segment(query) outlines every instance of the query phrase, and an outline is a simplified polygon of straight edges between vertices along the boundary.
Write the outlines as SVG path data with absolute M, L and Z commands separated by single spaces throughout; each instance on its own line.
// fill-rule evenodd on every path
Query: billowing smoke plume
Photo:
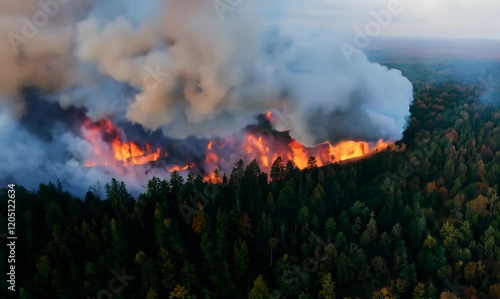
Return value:
M 290 116 L 284 127 L 299 141 L 311 146 L 324 141 L 337 142 L 347 138 L 374 141 L 380 138 L 394 140 L 400 138 L 412 98 L 412 85 L 401 73 L 370 62 L 364 56 L 346 57 L 340 46 L 342 39 L 326 30 L 298 30 L 285 25 L 287 19 L 279 19 L 271 26 L 261 21 L 260 14 L 242 14 L 250 6 L 258 5 L 261 13 L 269 5 L 258 1 L 240 1 L 236 8 L 223 1 L 181 0 L 147 0 L 138 2 L 131 0 L 88 1 L 84 0 L 10 0 L 0 5 L 0 34 L 6 38 L 0 46 L 2 68 L 0 75 L 0 140 L 11 145 L 2 151 L 0 180 L 15 179 L 22 183 L 27 174 L 35 182 L 54 178 L 42 165 L 50 160 L 66 165 L 71 162 L 75 185 L 101 179 L 108 174 L 97 169 L 87 170 L 79 166 L 75 145 L 85 143 L 78 131 L 58 116 L 27 108 L 29 93 L 23 92 L 23 87 L 29 86 L 37 91 L 36 100 L 48 105 L 56 103 L 65 111 L 80 110 L 94 121 L 107 117 L 123 123 L 136 124 L 152 132 L 161 131 L 166 138 L 184 139 L 191 136 L 208 138 L 238 132 L 254 120 L 255 116 L 274 108 Z M 30 127 L 34 115 L 48 120 Z M 40 134 L 40 127 L 46 127 L 46 135 Z

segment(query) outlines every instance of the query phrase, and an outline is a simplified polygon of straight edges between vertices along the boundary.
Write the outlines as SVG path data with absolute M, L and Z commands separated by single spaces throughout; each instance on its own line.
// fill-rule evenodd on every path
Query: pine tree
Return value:
M 254 283 L 254 287 L 252 289 L 249 294 L 249 299 L 271 299 L 268 289 L 263 279 L 262 275 L 259 275 L 255 281 Z
M 451 292 L 447 291 L 440 293 L 440 299 L 460 299 L 460 298 L 456 296 L 456 295 Z
M 241 234 L 245 237 L 249 237 L 249 238 L 253 237 L 252 230 L 252 222 L 247 212 L 245 212 L 241 217 L 239 223 L 240 225 L 239 230 Z
M 187 296 L 189 292 L 184 286 L 177 285 L 174 290 L 170 293 L 169 298 L 170 299 L 187 299 Z
M 412 299 L 424 299 L 425 297 L 425 286 L 424 284 L 419 282 L 415 287 L 412 293 Z
M 322 277 L 321 282 L 321 289 L 319 292 L 318 297 L 321 298 L 328 299 L 332 299 L 336 298 L 335 288 L 335 284 L 332 280 L 332 276 L 331 273 L 327 273 Z
M 370 238 L 372 241 L 376 241 L 378 239 L 377 224 L 375 218 L 373 210 L 370 214 L 370 219 L 367 225 L 367 229 L 366 229 Z
M 334 236 L 335 238 L 336 227 L 336 223 L 333 217 L 329 217 L 326 222 L 325 225 L 324 231 L 325 237 L 328 241 L 328 239 L 333 240 Z
M 158 299 L 158 295 L 156 291 L 154 289 L 150 288 L 147 294 L 146 299 Z
M 310 156 L 307 162 L 307 168 L 315 168 L 319 167 L 317 165 L 317 161 L 315 157 L 311 156 L 311 158 Z
M 248 267 L 249 259 L 248 254 L 248 248 L 245 242 L 243 241 L 235 241 L 234 246 L 233 244 L 234 258 L 234 271 L 238 279 L 242 279 L 245 275 L 246 271 Z
M 30 299 L 32 298 L 30 294 L 22 287 L 20 289 L 20 293 L 19 298 L 22 299 Z
M 285 174 L 285 165 L 281 157 L 282 156 L 278 156 L 271 166 L 270 176 L 273 182 L 277 181 L 282 180 Z
M 192 224 L 192 228 L 196 235 L 202 234 L 201 233 L 203 229 L 204 217 L 204 212 L 203 207 L 193 219 Z

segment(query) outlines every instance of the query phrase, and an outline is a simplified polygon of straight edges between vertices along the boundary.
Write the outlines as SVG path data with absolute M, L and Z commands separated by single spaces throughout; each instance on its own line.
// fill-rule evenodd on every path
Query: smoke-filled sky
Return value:
M 278 17 L 285 17 L 291 22 L 323 27 L 328 26 L 344 31 L 349 30 L 357 26 L 362 27 L 374 18 L 370 13 L 385 10 L 393 3 L 400 3 L 401 12 L 393 14 L 391 23 L 383 31 L 380 35 L 389 36 L 416 37 L 452 38 L 500 39 L 500 20 L 498 16 L 500 9 L 500 1 L 494 0 L 483 0 L 479 1 L 465 0 L 377 0 L 357 1 L 335 0 L 313 0 L 309 1 L 295 0 L 275 0 L 272 11 L 267 8 L 257 7 L 248 10 L 248 13 L 266 13 L 270 21 Z
M 4 62 L 0 84 L 13 114 L 22 115 L 23 99 L 16 93 L 24 85 L 33 85 L 52 94 L 51 100 L 58 102 L 64 107 L 83 107 L 94 120 L 113 114 L 152 130 L 162 129 L 166 136 L 175 137 L 222 135 L 236 131 L 247 125 L 255 115 L 270 109 L 285 107 L 300 116 L 289 123 L 292 135 L 309 146 L 326 140 L 335 141 L 348 137 L 371 140 L 379 138 L 399 138 L 411 96 L 411 84 L 397 72 L 368 62 L 359 49 L 345 43 L 340 34 L 326 28 L 308 28 L 289 24 L 286 17 L 276 17 L 275 24 L 269 24 L 263 19 L 278 8 L 263 1 L 208 2 L 199 0 L 183 1 L 178 0 L 112 1 L 45 0 L 37 3 L 25 0 L 10 3 L 4 8 L 2 30 L 8 42 L 2 44 L 1 57 Z M 129 102 L 116 102 L 122 95 L 124 86 L 136 89 L 137 95 Z M 247 11 L 261 11 L 255 15 Z
M 165 137 L 181 139 L 190 137 L 207 138 L 235 133 L 254 121 L 255 116 L 275 108 L 288 116 L 282 129 L 289 129 L 292 137 L 307 145 L 351 139 L 374 141 L 378 139 L 393 140 L 400 138 L 409 112 L 413 89 L 412 84 L 398 71 L 368 61 L 363 51 L 371 40 L 357 37 L 353 27 L 364 28 L 373 22 L 373 11 L 380 19 L 376 35 L 422 35 L 427 32 L 448 37 L 453 32 L 482 38 L 478 25 L 471 24 L 470 31 L 463 31 L 456 21 L 477 19 L 476 11 L 463 1 L 454 6 L 448 1 L 436 6 L 433 1 L 420 1 L 421 6 L 416 7 L 414 1 L 359 1 L 313 0 L 309 1 L 217 0 L 106 0 L 3 0 L 0 4 L 0 34 L 4 39 L 0 46 L 0 141 L 10 146 L 0 152 L 0 180 L 15 179 L 34 184 L 63 175 L 73 188 L 117 174 L 97 169 L 84 169 L 79 166 L 79 151 L 85 142 L 75 125 L 66 121 L 68 112 L 79 108 L 95 121 L 106 117 L 123 123 L 139 125 L 145 130 L 160 131 Z M 53 115 L 42 107 L 56 105 L 62 110 Z M 54 164 L 69 167 L 70 171 L 54 171 Z M 483 10 L 489 14 L 497 4 L 491 1 L 491 7 L 483 5 Z M 121 176 L 133 181 L 136 173 Z M 449 25 L 441 22 L 452 13 Z M 426 24 L 429 28 L 417 28 L 418 24 Z M 33 92 L 25 92 L 28 85 Z

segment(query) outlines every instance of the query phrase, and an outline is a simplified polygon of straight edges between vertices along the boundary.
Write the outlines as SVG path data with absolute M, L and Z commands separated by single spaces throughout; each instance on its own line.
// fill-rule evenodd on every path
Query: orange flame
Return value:
M 350 140 L 340 142 L 334 145 L 328 142 L 323 143 L 313 147 L 307 147 L 293 139 L 287 144 L 282 144 L 271 137 L 258 136 L 250 133 L 247 133 L 239 144 L 235 143 L 233 138 L 228 138 L 218 141 L 211 140 L 207 146 L 207 152 L 205 160 L 206 166 L 210 169 L 218 169 L 218 163 L 223 162 L 233 162 L 242 159 L 248 163 L 254 159 L 258 161 L 260 166 L 263 171 L 269 172 L 271 166 L 278 156 L 282 157 L 284 161 L 291 159 L 300 170 L 308 167 L 308 161 L 310 157 L 315 157 L 317 167 L 352 159 L 366 157 L 387 148 L 393 142 L 387 142 L 380 140 L 374 145 L 368 142 Z M 222 148 L 230 149 L 231 156 L 222 158 L 216 150 Z M 210 182 L 214 181 L 212 173 L 205 177 L 205 181 Z M 217 149 L 212 146 L 218 144 Z
M 220 169 L 222 165 L 226 163 L 230 166 L 221 171 L 229 171 L 236 160 L 243 159 L 246 164 L 255 159 L 259 164 L 262 171 L 269 172 L 272 164 L 279 155 L 284 161 L 292 160 L 299 169 L 307 168 L 310 157 L 315 157 L 317 167 L 352 159 L 366 157 L 389 147 L 393 143 L 380 140 L 375 144 L 363 141 L 346 140 L 333 145 L 329 142 L 325 142 L 314 147 L 307 147 L 295 140 L 281 137 L 259 135 L 247 132 L 243 136 L 231 135 L 225 138 L 210 140 L 206 146 L 206 153 L 203 168 L 211 170 Z M 157 147 L 154 151 L 148 143 L 141 146 L 134 142 L 121 140 L 121 133 L 110 120 L 105 119 L 97 122 L 87 120 L 82 127 L 82 134 L 93 146 L 93 157 L 84 163 L 84 167 L 103 166 L 112 165 L 117 162 L 121 165 L 139 165 L 157 161 L 161 156 L 165 158 L 169 154 Z M 194 163 L 182 165 L 174 165 L 167 168 L 168 172 L 188 170 L 197 167 Z M 204 177 L 204 181 L 214 183 L 221 183 L 222 179 L 218 172 L 212 172 Z M 273 115 L 270 111 L 265 114 L 269 120 Z
M 272 112 L 271 111 L 267 111 L 265 116 L 267 120 L 271 121 L 272 117 Z
M 189 163 L 191 164 L 187 164 L 183 166 L 181 166 L 175 165 L 169 168 L 168 167 L 168 172 L 179 171 L 183 171 L 192 168 L 196 167 L 194 163 Z
M 257 137 L 250 134 L 248 134 L 245 139 L 241 147 L 242 150 L 247 153 L 249 157 L 252 157 L 258 160 L 265 167 L 269 166 L 269 161 L 268 154 L 270 150 L 266 143 L 264 141 L 262 136 Z
M 160 150 L 158 147 L 156 151 L 151 153 L 151 149 L 148 143 L 145 146 L 146 150 L 141 150 L 138 145 L 133 142 L 125 143 L 120 142 L 117 138 L 112 143 L 113 151 L 115 160 L 125 162 L 125 166 L 129 161 L 133 164 L 139 165 L 146 164 L 150 162 L 158 160 L 160 154 Z
M 219 176 L 217 172 L 213 171 L 211 172 L 203 178 L 203 181 L 206 182 L 214 184 L 222 183 L 223 180 L 222 177 Z
M 367 142 L 359 141 L 345 141 L 341 142 L 334 147 L 329 144 L 329 153 L 333 158 L 334 162 L 347 160 L 349 159 L 361 157 L 368 155 L 372 153 L 377 152 L 386 148 L 389 146 L 389 143 L 379 140 L 375 146 L 371 147 Z
M 299 169 L 303 169 L 307 167 L 307 162 L 310 156 L 307 152 L 304 146 L 295 140 L 292 140 L 289 145 L 292 151 L 292 159 L 295 164 Z
M 209 152 L 206 157 L 206 163 L 216 163 L 218 161 L 218 157 L 216 153 L 212 152 Z
M 97 122 L 92 122 L 89 118 L 84 124 L 82 130 L 83 136 L 93 145 L 93 156 L 97 161 L 87 161 L 83 164 L 85 168 L 100 165 L 108 166 L 111 159 L 110 157 L 104 153 L 103 146 L 103 135 L 106 134 L 112 138 L 111 143 L 111 147 L 112 157 L 116 161 L 122 162 L 125 165 L 132 164 L 139 165 L 146 164 L 159 159 L 160 155 L 160 149 L 158 148 L 153 152 L 149 143 L 142 147 L 133 142 L 122 142 L 120 139 L 120 133 L 110 120 L 105 119 Z

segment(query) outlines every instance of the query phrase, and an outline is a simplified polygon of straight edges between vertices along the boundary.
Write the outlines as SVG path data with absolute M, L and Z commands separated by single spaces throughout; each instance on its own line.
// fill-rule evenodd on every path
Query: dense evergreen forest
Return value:
M 170 178 L 152 178 L 139 198 L 132 198 L 124 183 L 114 180 L 102 185 L 106 198 L 99 198 L 99 185 L 90 187 L 84 199 L 73 198 L 59 182 L 44 184 L 31 191 L 16 185 L 17 244 L 16 249 L 16 298 L 141 298 L 302 298 L 500 298 L 500 202 L 498 191 L 500 180 L 500 112 L 498 107 L 479 101 L 486 89 L 478 83 L 449 81 L 432 82 L 413 80 L 415 97 L 404 138 L 389 150 L 358 161 L 317 167 L 312 157 L 307 169 L 300 171 L 290 161 L 276 160 L 269 175 L 260 171 L 258 162 L 235 161 L 233 170 L 218 184 L 209 184 L 193 174 L 185 178 L 174 172 Z M 8 251 L 4 239 L 0 251 L 0 268 L 6 272 Z M 0 284 L 0 297 L 12 296 L 5 278 Z M 0 192 L 2 208 L 7 206 L 8 194 L 6 188 Z M 7 217 L 2 211 L 0 231 L 6 232 Z

